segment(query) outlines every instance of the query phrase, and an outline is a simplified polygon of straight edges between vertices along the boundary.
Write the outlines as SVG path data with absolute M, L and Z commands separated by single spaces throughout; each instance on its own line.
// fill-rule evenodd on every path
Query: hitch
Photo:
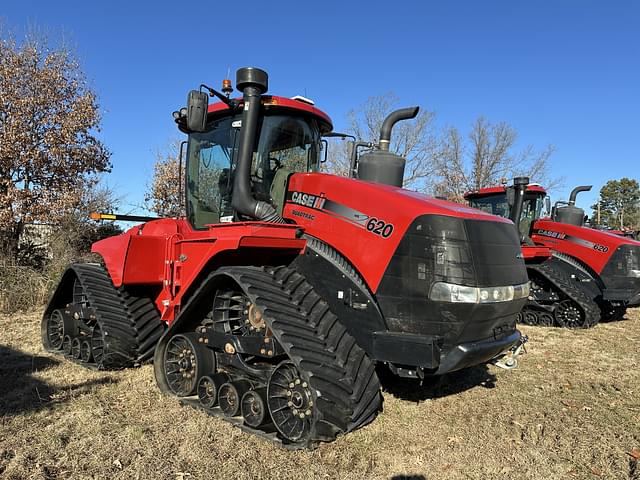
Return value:
M 526 353 L 525 345 L 529 339 L 527 335 L 522 335 L 517 343 L 510 348 L 507 352 L 493 359 L 491 363 L 500 368 L 507 370 L 511 370 L 517 368 L 518 364 L 518 358 L 521 354 Z

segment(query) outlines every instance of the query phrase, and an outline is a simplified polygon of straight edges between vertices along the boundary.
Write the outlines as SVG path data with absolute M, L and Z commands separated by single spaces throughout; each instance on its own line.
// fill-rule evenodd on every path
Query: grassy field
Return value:
M 93 478 L 193 480 L 203 478 L 416 478 L 433 479 L 608 478 L 640 480 L 640 404 L 640 311 L 634 310 L 623 321 L 600 325 L 586 332 L 544 328 L 521 328 L 532 339 L 517 371 L 503 371 L 491 366 L 471 369 L 446 377 L 434 388 L 403 382 L 385 393 L 384 410 L 373 424 L 312 451 L 290 452 L 240 431 L 223 421 L 179 405 L 177 401 L 161 395 L 155 385 L 151 366 L 114 373 L 93 372 L 45 353 L 39 343 L 39 313 L 0 316 L 0 479 L 43 479 Z

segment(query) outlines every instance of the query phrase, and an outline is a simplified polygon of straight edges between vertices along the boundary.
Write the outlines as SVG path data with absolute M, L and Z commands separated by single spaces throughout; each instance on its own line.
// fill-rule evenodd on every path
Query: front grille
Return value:
M 630 301 L 640 293 L 640 278 L 637 273 L 640 272 L 640 246 L 627 244 L 618 247 L 609 260 L 602 271 L 601 278 L 606 288 L 605 292 L 610 300 Z
M 433 283 L 439 281 L 475 287 L 503 286 L 526 283 L 528 279 L 521 255 L 519 240 L 513 225 L 508 223 L 433 215 L 425 215 L 415 219 L 406 232 L 388 266 L 376 294 L 377 298 L 390 330 L 442 336 L 445 344 L 459 338 L 480 340 L 492 336 L 495 328 L 504 325 L 509 325 L 512 330 L 515 316 L 523 305 L 522 301 L 491 305 L 454 304 L 429 301 L 428 296 Z

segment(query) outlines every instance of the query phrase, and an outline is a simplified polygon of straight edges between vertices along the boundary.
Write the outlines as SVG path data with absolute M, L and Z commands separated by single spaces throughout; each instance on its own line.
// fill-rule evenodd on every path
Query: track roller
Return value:
M 247 391 L 241 398 L 241 413 L 244 419 L 245 424 L 253 428 L 262 427 L 270 422 L 270 417 L 267 409 L 266 398 L 266 388 L 259 388 L 259 389 Z
M 554 317 L 551 313 L 547 312 L 539 312 L 538 315 L 538 325 L 543 326 L 550 327 L 554 326 Z
M 234 417 L 239 415 L 241 410 L 241 400 L 244 394 L 251 389 L 251 383 L 245 380 L 236 380 L 238 381 L 228 382 L 220 386 L 218 397 L 218 404 L 225 416 L 230 417 Z
M 207 409 L 211 409 L 217 405 L 218 401 L 218 392 L 221 386 L 222 385 L 230 381 L 230 377 L 225 373 L 219 373 L 212 375 L 205 375 L 199 379 L 197 389 L 197 394 L 201 405 Z
M 80 360 L 85 363 L 87 363 L 91 362 L 93 358 L 90 341 L 88 340 L 83 340 L 80 345 Z
M 63 339 L 62 346 L 63 353 L 68 356 L 72 356 L 72 339 L 69 335 L 65 335 Z
M 80 357 L 80 348 L 81 342 L 79 337 L 76 337 L 72 339 L 71 344 L 71 356 L 75 359 L 79 359 Z

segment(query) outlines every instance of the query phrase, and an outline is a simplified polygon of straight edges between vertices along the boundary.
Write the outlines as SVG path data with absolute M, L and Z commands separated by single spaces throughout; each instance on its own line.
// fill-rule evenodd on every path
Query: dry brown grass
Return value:
M 506 372 L 493 367 L 473 369 L 447 377 L 437 387 L 423 388 L 407 384 L 396 387 L 396 394 L 385 393 L 385 410 L 372 425 L 311 451 L 290 452 L 240 431 L 223 421 L 179 405 L 176 401 L 161 395 L 155 386 L 151 366 L 116 373 L 93 372 L 46 354 L 39 344 L 39 314 L 0 316 L 0 477 L 8 479 L 57 478 L 177 479 L 222 478 L 390 478 L 397 475 L 423 475 L 426 479 L 473 478 L 482 479 L 505 478 L 595 478 L 640 479 L 640 470 L 629 453 L 640 446 L 640 311 L 634 310 L 625 321 L 600 325 L 595 329 L 575 332 L 557 329 L 522 328 L 532 339 L 518 371 Z

